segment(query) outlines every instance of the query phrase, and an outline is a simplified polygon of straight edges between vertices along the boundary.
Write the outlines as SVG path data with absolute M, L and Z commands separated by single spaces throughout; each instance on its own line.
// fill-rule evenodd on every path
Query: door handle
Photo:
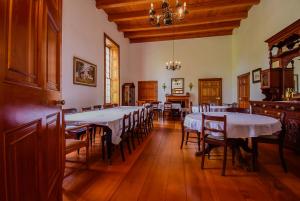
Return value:
M 216 97 L 216 100 L 220 100 L 220 97 Z

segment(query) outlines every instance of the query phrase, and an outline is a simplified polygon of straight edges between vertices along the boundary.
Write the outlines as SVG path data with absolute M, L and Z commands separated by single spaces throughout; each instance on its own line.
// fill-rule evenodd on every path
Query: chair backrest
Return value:
M 249 114 L 250 112 L 251 111 L 247 108 L 242 108 L 230 107 L 232 108 L 228 108 L 227 107 L 226 112 L 232 112 L 245 113 Z
M 90 107 L 84 107 L 82 108 L 82 112 L 91 111 L 92 109 L 91 105 Z
M 77 113 L 78 112 L 76 108 L 67 108 L 69 109 L 64 109 L 62 110 L 64 114 L 68 114 Z
M 140 122 L 139 116 L 139 112 L 140 114 L 139 110 L 133 112 L 133 117 L 132 130 L 133 130 L 137 127 L 139 126 L 139 120 Z
M 155 102 L 151 102 L 153 109 L 158 109 L 159 105 L 160 102 L 158 101 L 153 101 Z
M 103 105 L 103 109 L 113 108 L 114 107 L 113 104 L 111 104 L 107 103 Z
M 144 122 L 145 112 L 145 108 L 142 108 L 140 114 L 140 121 L 138 122 L 143 123 Z
M 101 110 L 102 109 L 102 105 L 95 105 L 93 106 L 94 110 Z
M 129 115 L 124 115 L 123 118 L 123 122 L 122 133 L 124 134 L 126 132 L 130 131 L 131 127 L 131 113 L 127 114 Z
M 171 110 L 172 108 L 172 103 L 170 102 L 165 102 L 164 105 L 164 110 Z
M 199 112 L 210 112 L 211 111 L 210 104 L 206 103 L 202 103 L 204 104 L 200 104 L 198 107 Z
M 203 112 L 202 114 L 202 134 L 205 135 L 211 133 L 219 133 L 223 135 L 225 141 L 226 139 L 227 141 L 227 131 L 226 133 L 227 127 L 227 120 L 226 115 L 222 116 L 217 116 L 205 115 Z M 220 128 L 211 128 L 208 126 L 206 126 L 210 124 L 208 123 L 211 122 L 223 124 L 223 128 L 219 129 Z

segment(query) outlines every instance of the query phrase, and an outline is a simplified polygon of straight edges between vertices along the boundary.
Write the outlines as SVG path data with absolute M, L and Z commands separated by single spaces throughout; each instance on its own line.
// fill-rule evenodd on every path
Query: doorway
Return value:
M 199 104 L 203 104 L 206 103 L 210 104 L 221 105 L 222 103 L 222 78 L 208 78 L 206 79 L 199 79 L 198 84 L 198 100 Z
M 250 104 L 249 105 L 250 93 L 250 71 L 249 73 L 243 74 L 238 76 L 238 91 L 238 104 L 240 108 L 249 108 Z

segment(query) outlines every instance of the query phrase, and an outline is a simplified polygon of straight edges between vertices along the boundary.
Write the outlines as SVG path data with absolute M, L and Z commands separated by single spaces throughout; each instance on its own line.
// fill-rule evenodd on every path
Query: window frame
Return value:
M 118 73 L 119 87 L 118 85 L 119 95 L 118 93 L 119 99 L 118 97 L 119 101 L 118 104 L 120 104 L 120 97 L 121 99 L 120 92 L 120 87 L 121 83 L 120 76 L 121 75 L 120 68 L 120 47 L 118 43 L 117 43 L 112 39 L 105 33 L 104 34 L 104 104 L 110 104 L 112 100 L 110 100 L 110 103 L 107 103 L 106 100 L 106 55 L 107 51 L 106 48 L 109 47 L 106 42 L 107 39 L 112 43 L 118 48 Z M 111 73 L 111 69 L 110 67 L 110 71 Z

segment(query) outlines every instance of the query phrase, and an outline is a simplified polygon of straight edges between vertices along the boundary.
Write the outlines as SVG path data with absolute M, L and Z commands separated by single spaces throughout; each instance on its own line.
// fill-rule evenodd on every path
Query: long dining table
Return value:
M 143 108 L 143 106 L 120 106 L 118 107 L 100 110 L 96 110 L 65 115 L 65 120 L 66 124 L 92 124 L 104 127 L 106 130 L 107 152 L 109 162 L 110 162 L 111 156 L 111 145 L 113 144 L 118 145 L 122 139 L 121 140 L 122 128 L 122 120 L 124 115 L 127 115 Z
M 222 116 L 226 115 L 227 121 L 227 138 L 238 139 L 243 139 L 259 137 L 260 136 L 271 135 L 277 132 L 281 131 L 282 127 L 280 120 L 267 116 L 260 115 L 254 114 L 249 114 L 233 112 L 206 112 L 203 114 L 214 116 Z M 202 113 L 191 113 L 186 116 L 184 122 L 184 126 L 190 129 L 196 130 L 200 132 L 202 131 Z M 215 129 L 222 129 L 224 125 L 220 122 L 212 121 L 206 121 L 206 126 Z M 246 152 L 251 150 L 248 146 L 244 144 L 239 144 Z M 212 131 L 211 135 L 219 135 L 219 133 L 213 133 Z M 255 161 L 253 161 L 253 170 L 255 167 Z M 203 152 L 195 154 L 201 155 Z

